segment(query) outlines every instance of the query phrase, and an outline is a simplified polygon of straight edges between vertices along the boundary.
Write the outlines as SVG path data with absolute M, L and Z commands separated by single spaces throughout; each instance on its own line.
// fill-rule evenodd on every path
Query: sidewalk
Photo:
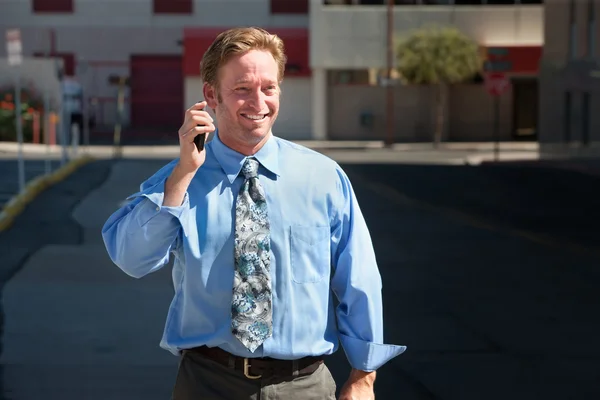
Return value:
M 431 143 L 398 143 L 386 148 L 384 141 L 333 141 L 299 140 L 294 142 L 325 154 L 341 162 L 371 162 L 455 164 L 470 164 L 475 165 L 487 160 L 493 160 L 494 143 L 484 142 L 443 143 L 435 150 Z M 179 153 L 179 147 L 175 145 L 129 145 L 121 147 L 119 156 L 123 158 L 156 158 L 169 159 L 177 157 Z M 507 142 L 500 144 L 500 159 L 504 161 L 525 160 L 535 160 L 539 159 L 538 144 L 533 142 Z M 25 159 L 61 159 L 63 149 L 59 146 L 51 146 L 31 144 L 24 144 L 23 151 Z M 91 145 L 78 148 L 78 154 L 86 154 L 98 159 L 114 158 L 117 153 L 116 147 L 105 145 Z M 17 144 L 9 142 L 0 142 L 0 158 L 13 159 L 17 157 Z M 69 156 L 73 154 L 69 148 Z

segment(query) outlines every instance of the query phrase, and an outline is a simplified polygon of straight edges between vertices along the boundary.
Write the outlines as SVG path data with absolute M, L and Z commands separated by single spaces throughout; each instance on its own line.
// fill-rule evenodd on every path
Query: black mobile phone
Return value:
M 194 142 L 199 152 L 203 150 L 204 148 L 206 136 L 206 133 L 205 133 L 195 136 L 194 141 Z M 199 124 L 198 124 L 197 126 L 204 126 Z
M 206 133 L 205 133 L 197 135 L 194 139 L 194 142 L 198 150 L 198 151 L 202 151 L 204 148 Z M 203 125 L 199 125 L 197 126 L 201 126 Z

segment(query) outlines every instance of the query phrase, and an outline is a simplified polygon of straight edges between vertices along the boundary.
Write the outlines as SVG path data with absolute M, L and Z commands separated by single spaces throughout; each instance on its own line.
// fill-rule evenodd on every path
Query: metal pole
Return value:
M 16 129 L 18 145 L 18 177 L 19 191 L 22 192 L 25 186 L 25 175 L 23 153 L 23 137 L 21 109 L 21 84 L 20 69 L 17 65 L 16 70 L 15 93 L 15 117 Z
M 117 121 L 115 125 L 114 135 L 113 142 L 114 150 L 113 155 L 117 158 L 121 158 L 122 154 L 121 140 L 122 126 L 123 117 L 124 101 L 124 94 L 126 81 L 126 77 L 120 77 L 119 80 L 118 92 L 117 103 Z
M 80 133 L 79 126 L 71 121 L 70 124 L 71 143 L 72 157 L 75 158 L 78 156 L 79 145 L 79 141 Z
M 45 172 L 47 175 L 51 173 L 50 148 L 50 139 L 49 135 L 51 122 L 50 119 L 50 95 L 49 90 L 46 89 L 44 93 L 44 139 L 46 147 Z
M 83 124 L 83 134 L 84 140 L 83 140 L 85 148 L 86 148 L 86 152 L 89 152 L 90 141 L 89 118 L 89 103 L 86 95 L 82 95 L 82 102 Z
M 386 114 L 387 120 L 386 125 L 387 129 L 386 140 L 386 145 L 391 146 L 394 141 L 393 135 L 394 127 L 394 117 L 393 113 L 394 107 L 394 88 L 392 85 L 393 51 L 393 10 L 394 0 L 388 0 L 387 3 L 387 71 L 386 100 Z
M 494 128 L 494 158 L 497 163 L 499 160 L 499 144 L 500 134 L 499 130 L 500 126 L 500 95 L 495 95 L 494 98 L 494 106 L 495 110 L 494 115 L 494 121 L 495 119 Z
M 67 143 L 68 137 L 67 133 L 70 128 L 70 114 L 68 111 L 66 106 L 67 102 L 67 95 L 63 93 L 63 99 L 61 113 L 60 112 L 61 118 L 61 122 L 60 137 L 62 153 L 61 165 L 65 165 L 67 161 L 68 157 L 67 150 Z

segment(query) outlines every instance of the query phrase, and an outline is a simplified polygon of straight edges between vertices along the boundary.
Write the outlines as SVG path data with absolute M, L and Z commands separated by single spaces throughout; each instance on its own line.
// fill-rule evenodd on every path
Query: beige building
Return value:
M 121 121 L 125 129 L 123 137 L 139 137 L 157 140 L 176 140 L 176 133 L 182 121 L 184 110 L 202 97 L 199 66 L 199 60 L 205 47 L 197 46 L 197 40 L 203 43 L 212 41 L 218 32 L 234 26 L 256 25 L 278 32 L 290 46 L 292 55 L 300 59 L 299 64 L 308 64 L 308 1 L 268 0 L 114 0 L 105 1 L 84 0 L 0 0 L 0 32 L 17 28 L 21 32 L 23 56 L 27 58 L 49 56 L 64 59 L 64 74 L 75 78 L 83 85 L 90 115 L 97 122 L 92 134 L 93 139 L 112 140 L 114 125 L 118 118 L 118 86 L 110 82 L 113 76 L 128 76 L 130 84 L 125 90 Z M 305 138 L 310 136 L 310 72 L 301 67 L 299 72 L 289 74 L 284 86 L 285 92 L 294 93 L 295 97 L 285 99 L 302 105 L 299 110 L 285 103 L 278 121 L 278 129 L 285 138 Z M 0 59 L 6 56 L 6 45 L 0 45 Z M 37 89 L 42 89 L 38 80 Z
M 383 139 L 385 135 L 386 90 L 380 83 L 386 63 L 386 0 L 134 0 L 101 2 L 89 0 L 0 0 L 0 32 L 13 27 L 21 29 L 24 57 L 54 56 L 64 59 L 65 75 L 75 75 L 83 86 L 90 112 L 97 124 L 94 136 L 112 140 L 112 127 L 119 118 L 125 129 L 124 137 L 163 138 L 172 139 L 181 122 L 183 111 L 202 96 L 199 66 L 200 57 L 219 31 L 233 26 L 258 25 L 277 33 L 284 39 L 288 53 L 282 110 L 276 126 L 277 134 L 289 139 Z M 401 36 L 416 28 L 430 24 L 455 25 L 478 42 L 512 80 L 512 87 L 500 99 L 500 135 L 503 140 L 536 140 L 538 131 L 538 75 L 544 34 L 554 33 L 544 21 L 544 7 L 539 0 L 394 0 L 394 36 Z M 446 113 L 445 140 L 492 140 L 494 104 L 481 81 L 451 87 Z M 397 85 L 394 90 L 394 139 L 398 142 L 432 140 L 435 104 L 433 88 Z M 129 76 L 130 86 L 125 89 L 124 108 L 120 114 L 117 106 L 118 88 L 112 80 L 114 76 Z M 569 0 L 546 0 L 558 19 L 568 15 L 559 5 Z M 561 111 L 559 99 L 555 110 L 545 99 L 544 106 L 553 117 Z M 567 20 L 556 32 L 558 37 L 567 37 Z M 583 3 L 588 0 L 576 0 L 581 20 L 585 20 Z M 568 52 L 557 45 L 558 59 Z M 573 92 L 572 105 L 576 107 L 580 97 Z M 580 28 L 582 42 L 586 31 L 582 21 Z M 548 133 L 557 127 L 550 120 Z M 4 46 L 0 46 L 0 58 L 5 55 Z M 564 90 L 554 97 L 562 99 Z
M 545 0 L 545 24 L 544 29 L 545 43 L 540 76 L 540 145 L 544 154 L 552 155 L 557 154 L 580 156 L 600 154 L 600 64 L 598 61 L 600 54 L 600 34 L 598 22 L 600 18 L 600 0 Z
M 380 83 L 386 64 L 386 0 L 329 0 L 326 5 L 320 0 L 310 0 L 310 66 L 312 70 L 312 127 L 313 137 L 335 139 L 384 139 L 386 134 L 386 89 Z M 505 140 L 536 140 L 538 128 L 538 73 L 544 37 L 544 8 L 539 0 L 397 0 L 393 11 L 394 37 L 401 37 L 414 29 L 434 24 L 455 26 L 478 42 L 494 60 L 496 68 L 506 73 L 512 82 L 512 88 L 500 97 L 500 139 Z M 451 86 L 447 104 L 444 139 L 456 141 L 485 141 L 493 139 L 494 101 L 486 91 L 483 81 Z M 435 117 L 434 89 L 430 87 L 397 85 L 394 89 L 394 140 L 398 142 L 427 141 L 432 139 Z

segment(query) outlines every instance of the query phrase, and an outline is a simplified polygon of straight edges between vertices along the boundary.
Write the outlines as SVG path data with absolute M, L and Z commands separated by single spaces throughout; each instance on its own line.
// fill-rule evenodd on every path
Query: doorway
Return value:
M 162 129 L 167 131 L 176 132 L 182 122 L 184 110 L 183 99 L 183 76 L 182 57 L 178 55 L 131 55 L 131 123 L 134 128 L 145 128 Z
M 538 93 L 538 80 L 536 76 L 531 78 L 513 78 L 512 82 L 513 88 L 513 139 L 517 140 L 530 141 L 537 140 L 538 136 L 538 106 L 539 102 Z

